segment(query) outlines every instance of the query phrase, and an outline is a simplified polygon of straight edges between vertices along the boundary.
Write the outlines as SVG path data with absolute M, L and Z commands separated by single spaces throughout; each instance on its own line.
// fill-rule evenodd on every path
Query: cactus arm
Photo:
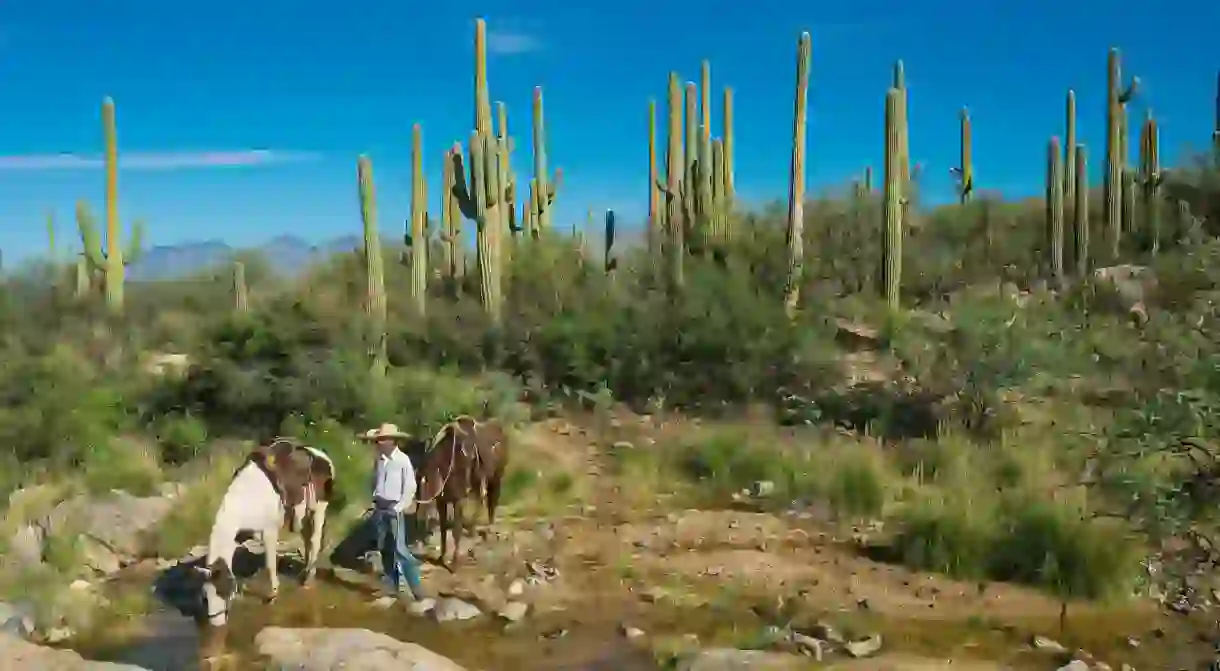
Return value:
M 143 255 L 143 245 L 146 228 L 145 222 L 141 219 L 136 219 L 133 223 L 131 229 L 131 235 L 128 244 L 124 249 L 123 258 L 126 265 L 130 265 L 139 262 Z
M 83 247 L 83 253 L 91 269 L 97 271 L 104 269 L 106 262 L 105 255 L 101 247 L 101 240 L 96 219 L 84 201 L 78 201 L 76 208 L 76 219 Z

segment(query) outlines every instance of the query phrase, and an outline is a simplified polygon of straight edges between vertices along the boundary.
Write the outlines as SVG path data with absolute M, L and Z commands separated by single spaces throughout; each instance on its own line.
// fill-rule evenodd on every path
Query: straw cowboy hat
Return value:
M 376 441 L 384 439 L 403 440 L 410 438 L 410 435 L 400 430 L 395 424 L 389 423 L 384 423 L 378 427 L 367 431 L 361 434 L 361 438 L 366 441 Z

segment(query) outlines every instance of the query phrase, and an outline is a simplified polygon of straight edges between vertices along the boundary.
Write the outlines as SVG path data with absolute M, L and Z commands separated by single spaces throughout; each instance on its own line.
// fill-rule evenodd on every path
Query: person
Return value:
M 393 424 L 387 423 L 363 433 L 362 438 L 375 446 L 376 450 L 372 481 L 372 506 L 369 512 L 377 547 L 381 555 L 384 572 L 383 579 L 392 594 L 402 594 L 408 591 L 417 601 L 427 598 L 422 588 L 418 561 L 408 548 L 408 526 L 405 513 L 414 508 L 416 489 L 416 480 L 413 466 L 409 458 L 399 447 L 399 443 L 410 437 Z

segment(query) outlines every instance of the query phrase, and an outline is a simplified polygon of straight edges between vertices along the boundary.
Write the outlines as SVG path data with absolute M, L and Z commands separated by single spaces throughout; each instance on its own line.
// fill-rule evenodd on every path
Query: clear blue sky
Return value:
M 1159 8 L 1157 3 L 1109 0 L 990 2 L 879 0 L 866 3 L 654 1 L 486 3 L 367 0 L 361 3 L 215 0 L 202 6 L 140 0 L 5 2 L 0 11 L 0 238 L 6 261 L 45 249 L 45 211 L 58 214 L 60 241 L 76 241 L 71 205 L 82 196 L 101 208 L 103 171 L 92 159 L 101 152 L 100 100 L 110 94 L 117 102 L 121 154 L 130 160 L 120 176 L 122 218 L 145 217 L 153 245 L 219 237 L 236 245 L 254 244 L 284 232 L 315 241 L 359 230 L 354 159 L 363 151 L 374 158 L 384 233 L 399 235 L 409 202 L 410 124 L 423 123 L 431 199 L 435 200 L 442 150 L 472 127 L 472 20 L 481 14 L 490 21 L 492 97 L 508 103 L 511 130 L 518 136 L 517 174 L 529 175 L 529 101 L 534 85 L 545 87 L 551 164 L 566 169 L 558 221 L 583 221 L 585 209 L 614 207 L 624 220 L 638 220 L 646 208 L 646 110 L 649 97 L 663 98 L 669 70 L 695 80 L 701 58 L 711 59 L 717 125 L 721 86 L 736 88 L 737 181 L 744 196 L 757 201 L 784 197 L 787 186 L 796 39 L 802 29 L 813 33 L 808 167 L 811 190 L 842 183 L 865 166 L 881 166 L 883 99 L 895 58 L 906 60 L 913 159 L 925 164 L 926 190 L 944 199 L 957 153 L 957 111 L 968 104 L 974 120 L 977 185 L 1029 196 L 1040 189 L 1047 137 L 1061 133 L 1065 90 L 1078 90 L 1081 140 L 1092 148 L 1094 175 L 1101 159 L 1106 49 L 1122 47 L 1126 73 L 1138 74 L 1162 124 L 1162 149 L 1168 163 L 1187 145 L 1203 147 L 1210 133 L 1220 52 L 1214 42 L 1220 3 L 1184 0 Z M 206 165 L 240 159 L 255 165 Z M 64 152 L 83 159 L 46 158 Z

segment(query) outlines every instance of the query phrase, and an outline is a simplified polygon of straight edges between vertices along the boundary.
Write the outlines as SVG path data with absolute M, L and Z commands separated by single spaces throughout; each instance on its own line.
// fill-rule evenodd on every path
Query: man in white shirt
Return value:
M 373 467 L 372 490 L 373 505 L 370 515 L 384 569 L 384 579 L 392 593 L 400 594 L 408 590 L 418 600 L 425 598 L 421 583 L 418 561 L 408 549 L 406 514 L 415 508 L 416 482 L 414 470 L 409 458 L 398 446 L 399 442 L 410 437 L 392 424 L 384 424 L 363 434 L 363 439 L 375 444 L 377 455 Z

